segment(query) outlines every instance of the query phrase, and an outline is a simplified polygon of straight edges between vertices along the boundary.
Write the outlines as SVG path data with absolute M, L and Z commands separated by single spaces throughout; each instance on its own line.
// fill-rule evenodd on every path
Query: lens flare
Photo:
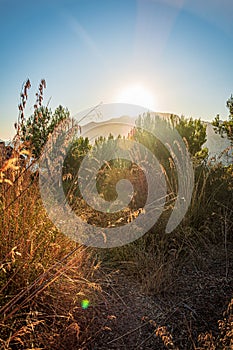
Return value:
M 41 158 L 39 183 L 41 196 L 46 210 L 54 225 L 70 238 L 83 245 L 101 248 L 108 248 L 119 247 L 139 239 L 154 226 L 165 208 L 168 192 L 166 177 L 159 161 L 154 153 L 142 143 L 133 137 L 125 138 L 109 138 L 105 147 L 99 147 L 98 143 L 93 145 L 91 151 L 87 153 L 81 162 L 77 175 L 77 179 L 81 196 L 85 203 L 96 213 L 108 213 L 112 215 L 128 208 L 134 197 L 134 185 L 126 178 L 118 179 L 118 182 L 110 181 L 108 185 L 110 190 L 113 186 L 117 197 L 110 201 L 104 198 L 98 191 L 96 178 L 102 166 L 114 160 L 122 160 L 136 164 L 144 175 L 147 189 L 147 198 L 138 216 L 124 224 L 110 227 L 96 225 L 84 219 L 82 215 L 78 215 L 69 204 L 62 186 L 60 186 L 62 175 L 63 164 L 69 151 L 69 146 L 79 130 L 72 120 L 65 120 L 54 132 L 46 144 Z M 192 163 L 188 150 L 177 130 L 164 118 L 153 112 L 144 109 L 144 113 L 141 117 L 137 111 L 143 107 L 132 105 L 118 104 L 118 112 L 120 117 L 125 116 L 125 110 L 130 110 L 129 116 L 135 116 L 136 122 L 128 123 L 120 122 L 108 123 L 108 131 L 112 131 L 118 125 L 133 129 L 137 127 L 161 142 L 166 148 L 173 160 L 177 176 L 177 193 L 173 209 L 166 226 L 166 233 L 171 233 L 179 224 L 187 211 L 191 201 L 194 184 L 194 175 Z M 103 115 L 103 120 L 115 118 L 116 104 L 100 105 L 95 112 Z M 90 303 L 83 302 L 83 308 L 87 308 Z M 61 133 L 61 130 L 68 130 L 67 133 Z M 102 137 L 108 137 L 108 135 L 101 134 Z
M 81 305 L 84 310 L 88 308 L 90 304 L 90 301 L 88 299 L 84 299 L 81 301 Z

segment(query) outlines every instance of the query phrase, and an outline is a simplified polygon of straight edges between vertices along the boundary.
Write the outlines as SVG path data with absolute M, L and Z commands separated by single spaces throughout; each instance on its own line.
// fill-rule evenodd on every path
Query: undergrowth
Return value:
M 168 202 L 158 222 L 143 237 L 125 246 L 106 250 L 92 249 L 79 245 L 58 231 L 46 214 L 40 195 L 37 172 L 33 167 L 32 161 L 33 149 L 29 141 L 22 142 L 22 127 L 25 123 L 24 110 L 30 85 L 27 80 L 22 93 L 16 132 L 10 156 L 3 151 L 0 155 L 0 235 L 1 242 L 0 259 L 0 345 L 2 349 L 91 349 L 95 336 L 103 330 L 96 319 L 96 309 L 104 300 L 99 277 L 102 269 L 119 269 L 139 281 L 145 294 L 154 295 L 174 293 L 179 287 L 177 282 L 180 273 L 187 265 L 196 271 L 204 271 L 209 255 L 216 253 L 213 247 L 221 246 L 224 252 L 225 280 L 231 276 L 228 246 L 232 241 L 233 213 L 232 209 L 233 183 L 232 167 L 198 163 L 195 167 L 195 184 L 191 204 L 182 222 L 171 234 L 165 233 L 166 224 L 174 206 L 174 199 L 177 194 L 177 178 L 173 177 L 174 165 L 170 162 L 169 176 L 164 168 L 168 189 Z M 116 215 L 109 216 L 95 212 L 85 204 L 82 198 L 77 198 L 77 185 L 70 192 L 69 187 L 76 179 L 63 174 L 71 183 L 65 187 L 74 210 L 83 217 L 85 221 L 98 226 L 107 227 L 123 225 L 137 217 L 144 204 L 147 190 L 144 175 L 134 164 L 122 169 L 116 168 L 111 164 L 107 164 L 99 173 L 99 190 L 110 201 L 115 195 L 114 184 L 123 176 L 128 175 L 136 187 L 136 196 L 129 207 Z M 191 343 L 193 349 L 233 349 L 232 300 L 219 323 L 219 333 L 214 335 L 209 331 L 196 335 Z M 178 349 L 178 344 L 165 325 L 159 325 L 155 331 L 156 336 L 161 338 L 165 348 Z M 44 82 L 39 92 L 35 112 L 41 106 Z M 85 298 L 90 303 L 88 316 L 80 304 Z M 90 149 L 86 141 L 81 144 Z

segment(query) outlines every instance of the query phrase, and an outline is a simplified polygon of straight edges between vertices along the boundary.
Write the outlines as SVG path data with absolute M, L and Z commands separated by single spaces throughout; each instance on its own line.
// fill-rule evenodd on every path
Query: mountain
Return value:
M 131 129 L 135 126 L 135 122 L 136 118 L 134 118 L 127 116 L 122 116 L 118 118 L 114 118 L 100 122 L 91 122 L 83 126 L 81 126 L 82 136 L 84 137 L 88 137 L 91 141 L 100 136 L 107 137 L 108 137 L 110 133 L 116 138 L 119 134 L 123 136 L 127 136 Z
M 130 131 L 134 126 L 135 128 L 135 122 L 138 116 L 134 117 L 125 115 L 122 116 L 117 118 L 112 118 L 107 120 L 101 121 L 93 121 L 88 123 L 81 126 L 82 134 L 83 138 L 87 136 L 91 141 L 99 136 L 103 136 L 108 137 L 110 133 L 116 138 L 119 134 L 123 136 L 127 136 Z M 170 113 L 157 113 L 151 112 L 151 115 L 154 115 L 159 116 L 166 119 L 166 118 L 170 117 Z

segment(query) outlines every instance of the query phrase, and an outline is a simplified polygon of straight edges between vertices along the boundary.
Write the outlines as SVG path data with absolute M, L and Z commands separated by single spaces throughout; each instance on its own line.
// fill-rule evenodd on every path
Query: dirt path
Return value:
M 125 349 L 145 350 L 156 349 L 194 349 L 197 344 L 198 335 L 202 333 L 211 332 L 214 336 L 218 334 L 218 320 L 223 319 L 223 314 L 233 295 L 233 284 L 232 265 L 229 266 L 228 278 L 225 277 L 226 267 L 222 261 L 216 258 L 207 264 L 203 269 L 199 270 L 193 266 L 186 267 L 180 275 L 173 289 L 162 295 L 145 295 L 142 291 L 141 285 L 121 271 L 115 271 L 109 276 L 106 270 L 102 285 L 105 301 L 97 307 L 97 317 L 96 321 L 99 325 L 100 331 L 91 342 L 87 344 L 86 349 L 96 350 Z

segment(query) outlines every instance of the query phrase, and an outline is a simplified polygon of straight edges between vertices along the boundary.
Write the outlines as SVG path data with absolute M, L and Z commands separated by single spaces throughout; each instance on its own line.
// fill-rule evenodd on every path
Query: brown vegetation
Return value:
M 23 92 L 19 118 L 10 158 L 3 151 L 0 155 L 0 235 L 1 240 L 0 261 L 0 348 L 5 350 L 16 349 L 178 349 L 233 349 L 232 291 L 233 287 L 232 262 L 233 250 L 232 232 L 233 220 L 232 210 L 233 180 L 232 167 L 195 165 L 195 187 L 191 205 L 184 219 L 177 229 L 169 235 L 164 232 L 172 206 L 170 202 L 157 224 L 148 233 L 138 240 L 122 247 L 105 250 L 84 247 L 72 241 L 57 230 L 48 218 L 40 197 L 38 178 L 32 170 L 30 155 L 30 144 L 23 145 L 20 141 L 20 124 L 24 119 L 24 109 L 30 85 L 27 81 Z M 69 197 L 75 211 L 87 221 L 103 227 L 123 224 L 133 219 L 143 205 L 145 191 L 143 175 L 136 166 L 133 171 L 123 170 L 123 176 L 131 176 L 139 194 L 128 209 L 111 217 L 97 214 L 81 200 L 73 202 Z M 119 171 L 107 167 L 101 170 L 111 184 L 117 182 L 120 177 Z M 105 195 L 111 197 L 113 189 L 100 179 L 100 187 Z M 81 306 L 82 299 L 88 299 L 91 305 L 86 309 Z M 176 179 L 168 188 L 175 193 Z M 38 94 L 38 105 L 42 101 Z

